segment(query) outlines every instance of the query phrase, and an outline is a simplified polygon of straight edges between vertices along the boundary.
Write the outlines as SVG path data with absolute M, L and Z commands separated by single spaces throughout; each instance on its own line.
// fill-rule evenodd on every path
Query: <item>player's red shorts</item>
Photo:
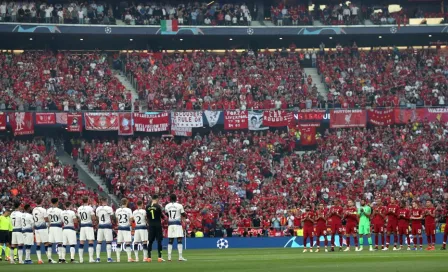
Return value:
M 399 235 L 408 235 L 409 233 L 409 229 L 408 225 L 399 225 L 398 227 L 398 231 L 397 231 Z
M 422 226 L 421 224 L 419 225 L 412 225 L 411 230 L 412 230 L 411 232 L 413 236 L 417 235 L 421 235 L 422 233 Z
M 384 224 L 374 224 L 373 227 L 373 233 L 383 233 L 384 231 Z
M 436 227 L 435 224 L 426 224 L 425 227 L 425 231 L 427 235 L 432 235 L 436 233 L 435 231 Z
M 313 237 L 314 235 L 314 228 L 312 227 L 304 227 L 303 230 L 303 237 Z
M 395 221 L 389 221 L 387 224 L 387 232 L 397 232 L 398 227 L 398 223 Z
M 356 234 L 358 233 L 357 224 L 347 223 L 346 227 L 345 228 L 345 234 L 348 235 Z
M 341 234 L 343 232 L 342 223 L 332 223 L 331 226 L 331 231 L 334 235 L 336 233 Z
M 316 231 L 315 235 L 318 237 L 322 236 L 326 236 L 327 234 L 327 227 L 325 226 L 318 226 L 316 227 Z

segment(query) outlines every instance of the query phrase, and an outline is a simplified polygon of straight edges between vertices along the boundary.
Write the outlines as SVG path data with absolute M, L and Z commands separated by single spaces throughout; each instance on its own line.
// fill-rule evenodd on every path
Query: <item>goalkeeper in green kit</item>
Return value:
M 359 224 L 358 232 L 359 234 L 359 242 L 360 246 L 358 251 L 362 251 L 363 249 L 364 236 L 367 236 L 370 249 L 368 250 L 373 251 L 370 224 L 371 206 L 367 205 L 365 200 L 361 200 L 361 205 L 358 210 L 358 213 L 360 217 Z

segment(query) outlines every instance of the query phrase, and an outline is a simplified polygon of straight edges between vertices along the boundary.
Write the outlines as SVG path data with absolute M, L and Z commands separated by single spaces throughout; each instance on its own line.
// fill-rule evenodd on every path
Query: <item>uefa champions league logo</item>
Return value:
M 227 249 L 229 246 L 229 244 L 227 240 L 222 238 L 218 240 L 217 243 L 217 248 L 222 249 Z
M 106 35 L 107 34 L 111 34 L 112 32 L 112 28 L 110 27 L 106 27 L 105 30 Z

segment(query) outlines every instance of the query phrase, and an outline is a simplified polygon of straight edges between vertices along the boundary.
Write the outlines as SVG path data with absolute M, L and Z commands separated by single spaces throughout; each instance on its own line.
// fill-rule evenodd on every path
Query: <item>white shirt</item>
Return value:
M 78 13 L 79 19 L 83 19 L 84 16 L 83 11 L 79 10 L 81 11 L 78 11 Z
M 136 227 L 142 226 L 140 227 L 146 227 L 147 223 L 146 216 L 146 210 L 144 209 L 138 209 L 133 212 L 133 217 L 135 221 Z
M 24 231 L 31 230 L 32 232 L 34 225 L 34 219 L 32 215 L 33 214 L 27 213 L 22 213 L 22 230 Z
M 45 221 L 48 216 L 47 215 L 47 210 L 41 207 L 35 207 L 33 210 L 32 214 L 34 218 L 35 226 L 37 228 L 46 226 L 46 221 Z
M 64 226 L 64 228 L 70 227 L 74 228 L 74 219 L 76 219 L 76 215 L 74 211 L 70 210 L 63 210 L 61 214 Z
M 85 205 L 87 206 L 82 206 L 78 208 L 77 212 L 77 216 L 81 219 L 81 224 L 92 224 L 92 216 L 96 215 L 95 214 L 94 212 L 93 207 Z
M 130 226 L 132 216 L 132 212 L 131 209 L 127 208 L 120 208 L 116 210 L 115 214 L 117 218 L 119 227 L 129 228 Z
M 14 231 L 16 229 L 22 229 L 22 212 L 18 211 L 13 211 L 10 216 L 11 218 L 12 223 Z
M 166 205 L 165 210 L 168 215 L 168 224 L 173 223 L 181 223 L 181 215 L 185 213 L 184 209 L 182 205 L 176 202 L 177 203 L 170 203 Z
M 53 207 L 48 209 L 47 210 L 47 214 L 49 219 L 50 225 L 50 226 L 53 224 L 57 224 L 61 226 L 62 226 L 62 215 L 61 217 L 62 210 L 58 208 Z
M 109 206 L 98 206 L 96 210 L 96 215 L 99 221 L 99 224 L 102 225 L 107 225 L 111 224 L 111 217 L 114 213 L 113 214 L 113 209 Z

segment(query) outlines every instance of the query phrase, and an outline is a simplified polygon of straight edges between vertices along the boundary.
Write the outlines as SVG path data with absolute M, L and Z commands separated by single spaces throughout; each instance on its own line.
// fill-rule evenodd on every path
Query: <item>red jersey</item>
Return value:
M 357 224 L 358 222 L 358 217 L 357 208 L 355 207 L 347 207 L 344 212 L 347 223 L 348 224 Z
M 446 209 L 445 212 L 446 222 L 446 226 L 448 226 L 448 209 Z
M 421 217 L 423 213 L 421 209 L 419 208 L 412 208 L 411 211 L 411 217 Z M 413 219 L 411 220 L 412 226 L 421 226 L 421 219 Z
M 329 211 L 330 218 L 332 222 L 332 224 L 341 224 L 342 220 L 343 212 L 343 208 L 339 206 L 334 206 L 330 208 L 330 213 Z
M 387 208 L 388 207 L 382 206 L 380 207 L 375 207 L 374 210 L 374 214 L 375 214 L 373 218 L 372 223 L 378 225 L 384 225 L 385 223 L 385 216 Z
M 399 206 L 395 204 L 392 204 L 387 206 L 387 210 L 386 215 L 387 213 L 388 222 L 398 222 L 398 218 Z
M 399 221 L 398 222 L 400 226 L 407 226 L 409 225 L 410 215 L 410 210 L 406 208 L 400 208 L 398 215 L 399 215 L 398 217 Z
M 314 226 L 314 221 L 313 221 L 315 216 L 314 212 L 310 211 L 302 214 L 301 218 L 304 223 L 304 227 L 311 228 Z
M 315 212 L 316 216 L 316 225 L 320 227 L 326 227 L 326 219 L 328 212 L 324 209 L 322 210 L 318 210 Z
M 429 208 L 425 208 L 424 210 L 425 220 L 425 225 L 435 225 L 435 208 L 433 207 Z

